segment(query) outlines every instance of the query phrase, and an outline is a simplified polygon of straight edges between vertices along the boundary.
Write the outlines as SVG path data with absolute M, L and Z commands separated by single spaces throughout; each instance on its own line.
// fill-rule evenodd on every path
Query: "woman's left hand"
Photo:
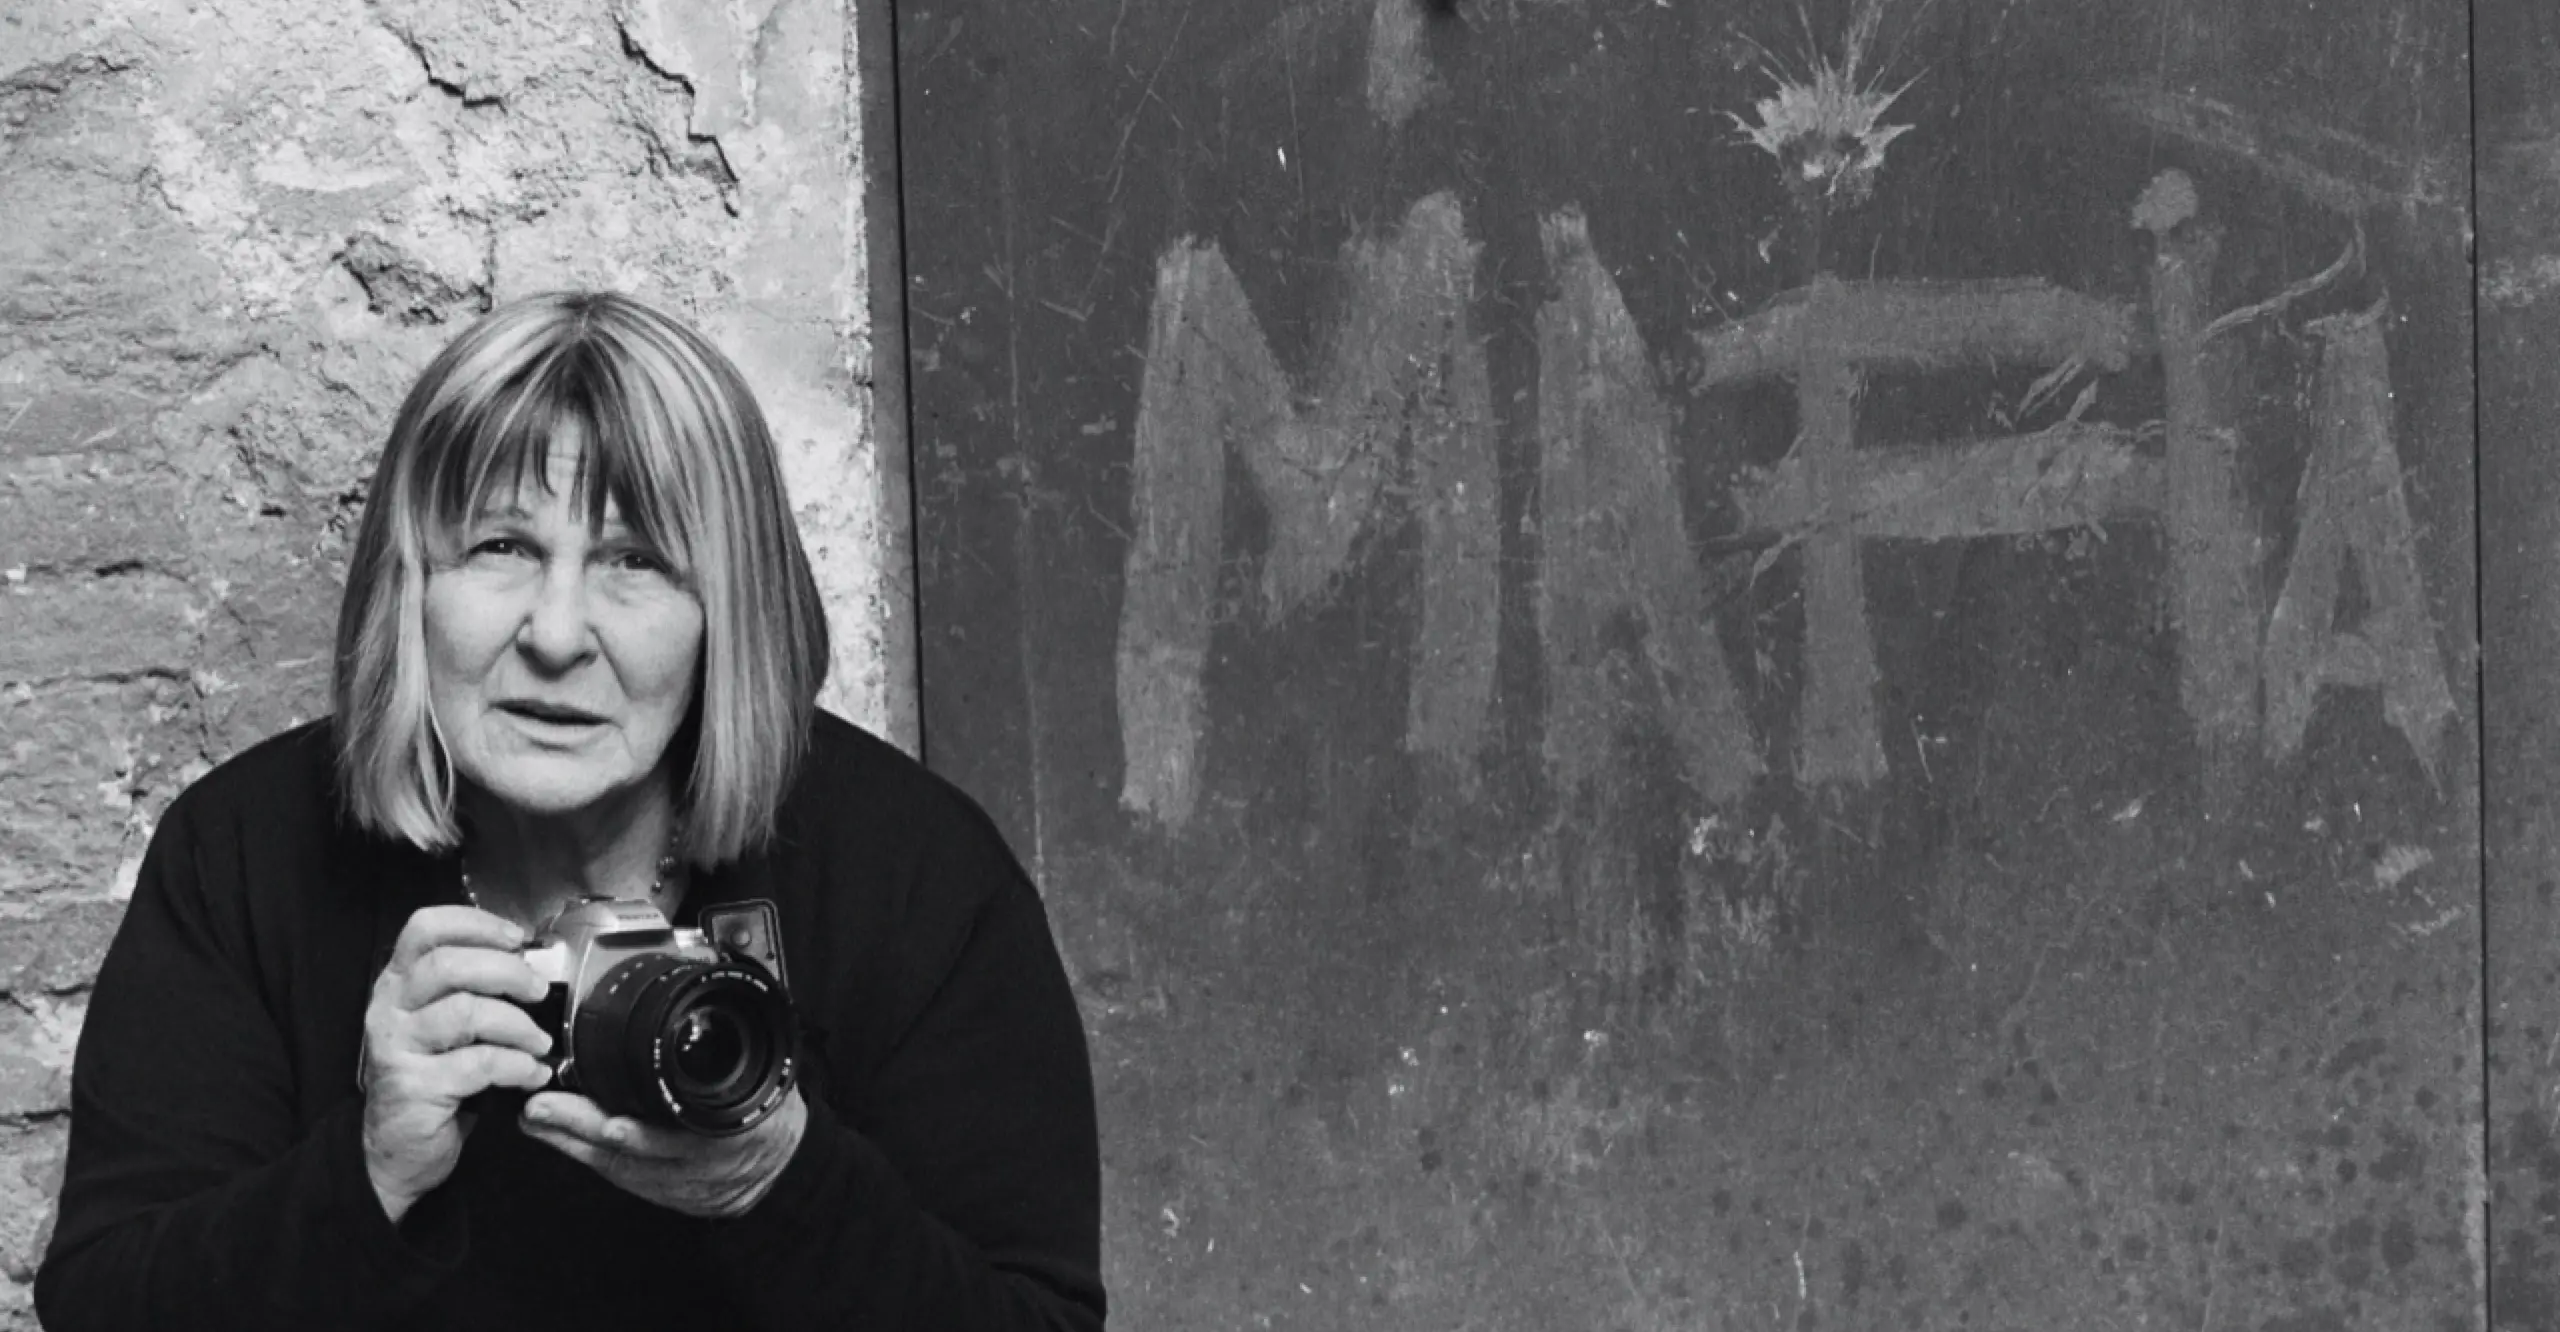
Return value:
M 808 1108 L 795 1087 L 781 1108 L 748 1132 L 730 1137 L 710 1137 L 605 1114 L 592 1100 L 574 1093 L 551 1091 L 531 1096 L 523 1112 L 522 1131 L 591 1168 L 632 1195 L 683 1214 L 711 1219 L 741 1216 L 760 1202 L 791 1160 L 806 1127 Z

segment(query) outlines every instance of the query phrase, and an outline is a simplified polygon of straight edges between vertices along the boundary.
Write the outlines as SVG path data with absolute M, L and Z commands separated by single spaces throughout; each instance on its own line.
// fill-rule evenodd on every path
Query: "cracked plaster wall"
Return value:
M 738 360 L 771 414 L 838 641 L 827 705 L 875 729 L 912 740 L 913 692 L 900 674 L 902 471 L 875 451 L 852 0 L 558 0 L 0 0 L 0 591 L 0 1329 L 34 1326 L 26 1289 L 48 1230 L 66 1133 L 67 1065 L 93 975 L 157 812 L 186 782 L 260 736 L 325 710 L 327 648 L 346 545 L 376 450 L 407 381 L 440 344 L 493 301 L 561 285 L 625 288 L 694 319 Z

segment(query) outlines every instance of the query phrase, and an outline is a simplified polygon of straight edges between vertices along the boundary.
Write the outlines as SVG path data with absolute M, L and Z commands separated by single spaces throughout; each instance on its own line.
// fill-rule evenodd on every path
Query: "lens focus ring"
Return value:
M 578 1087 L 607 1111 L 717 1136 L 744 1132 L 778 1109 L 794 1077 L 796 1029 L 788 999 L 778 982 L 753 960 L 733 957 L 710 963 L 655 952 L 625 959 L 601 978 L 579 1008 L 574 1033 Z

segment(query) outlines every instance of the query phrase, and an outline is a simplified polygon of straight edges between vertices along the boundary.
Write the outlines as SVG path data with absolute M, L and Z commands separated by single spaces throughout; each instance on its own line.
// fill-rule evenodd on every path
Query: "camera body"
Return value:
M 709 929 L 676 928 L 646 900 L 587 897 L 573 903 L 544 923 L 523 954 L 548 987 L 547 996 L 526 1008 L 552 1039 L 553 1087 L 586 1095 L 607 1112 L 714 1136 L 746 1132 L 781 1107 L 796 1077 L 797 1028 L 783 980 L 773 907 L 763 902 L 722 910 Z

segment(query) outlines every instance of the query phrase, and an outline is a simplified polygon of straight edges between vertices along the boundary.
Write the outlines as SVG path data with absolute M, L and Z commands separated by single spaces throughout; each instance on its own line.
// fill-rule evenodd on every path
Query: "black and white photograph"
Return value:
M 178 1329 L 914 1329 L 918 1332 L 2560 1332 L 2560 6 L 2520 0 L 0 0 L 0 1332 Z

